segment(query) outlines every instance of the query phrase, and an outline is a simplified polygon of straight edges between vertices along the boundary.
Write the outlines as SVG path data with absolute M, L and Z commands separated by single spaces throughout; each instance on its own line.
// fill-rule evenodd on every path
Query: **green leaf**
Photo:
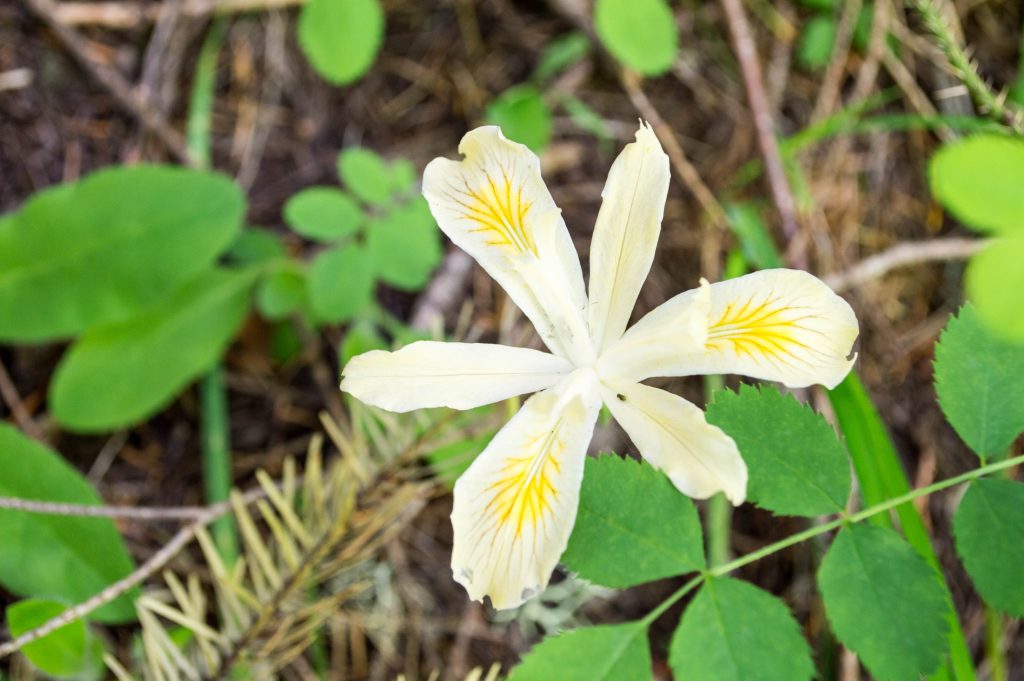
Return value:
M 821 563 L 818 579 L 828 618 L 839 640 L 856 653 L 875 678 L 897 681 L 918 681 L 921 675 L 933 673 L 941 664 L 948 645 L 948 603 L 934 571 L 921 556 L 894 531 L 883 527 L 866 525 L 850 525 L 839 533 Z
M 392 191 L 401 194 L 406 194 L 414 189 L 418 178 L 416 167 L 408 160 L 403 158 L 399 158 L 392 161 L 390 171 Z
M 989 604 L 1015 617 L 1024 617 L 1024 527 L 1024 484 L 1007 479 L 979 479 L 970 485 L 955 514 L 953 526 L 957 550 L 978 591 Z
M 72 336 L 94 325 L 126 319 L 207 267 L 233 242 L 239 232 L 245 205 L 241 191 L 226 178 L 212 173 L 155 166 L 142 166 L 99 171 L 79 182 L 41 192 L 31 199 L 14 219 L 0 223 L 0 341 L 36 342 Z
M 372 220 L 367 229 L 366 246 L 376 272 L 380 279 L 392 286 L 401 290 L 414 291 L 421 289 L 429 280 L 430 275 L 440 262 L 442 253 L 439 231 L 425 199 L 418 197 L 416 199 L 391 211 L 383 217 Z
M 678 47 L 678 29 L 671 9 L 665 0 L 597 0 L 594 11 L 595 28 L 600 38 L 614 57 L 624 64 L 644 75 L 655 76 L 667 72 L 674 61 Z
M 1024 233 L 1024 170 L 1024 140 L 990 134 L 981 134 L 944 146 L 931 160 L 929 171 L 931 188 L 937 199 L 966 226 L 977 231 L 1005 234 Z
M 0 585 L 18 596 L 47 598 L 74 603 L 82 602 L 131 572 L 135 567 L 121 537 L 110 519 L 27 513 L 13 510 L 0 510 L 0 525 L 3 529 L 3 548 L 0 552 Z M 42 501 L 96 505 L 102 503 L 90 484 L 55 452 L 28 438 L 9 425 L 0 422 L 0 495 Z M 134 591 L 93 612 L 91 618 L 108 623 L 133 622 L 135 615 L 132 602 L 138 591 Z
M 77 619 L 45 636 L 25 645 L 21 651 L 37 669 L 50 676 L 58 678 L 97 679 L 101 676 L 103 643 L 89 634 L 85 620 Z M 43 624 L 64 612 L 67 607 L 59 602 L 42 599 L 27 599 L 7 607 L 7 623 L 12 637 L 17 637 Z
M 532 85 L 524 84 L 506 90 L 488 105 L 485 115 L 487 121 L 500 127 L 504 135 L 510 139 L 525 145 L 536 152 L 547 146 L 550 140 L 552 125 L 552 115 L 539 90 Z
M 647 626 L 640 621 L 626 624 L 607 625 L 578 629 L 546 638 L 534 647 L 510 673 L 507 681 L 549 681 L 553 678 L 563 681 L 652 681 L 651 661 L 646 634 Z
M 248 312 L 250 292 L 255 278 L 255 270 L 237 271 L 218 269 L 203 273 L 164 300 L 132 319 L 91 329 L 74 344 L 58 366 L 50 392 L 50 407 L 55 418 L 70 429 L 82 432 L 102 432 L 138 423 L 164 407 L 186 386 L 212 367 L 221 356 Z
M 304 190 L 290 198 L 284 207 L 284 219 L 294 231 L 313 240 L 332 241 L 352 233 L 357 230 L 363 219 L 362 211 L 356 202 L 342 191 L 331 187 L 313 187 Z
M 761 681 L 798 681 L 810 679 L 815 673 L 810 651 L 797 623 L 785 603 L 771 594 L 743 581 L 724 577 L 709 579 L 687 608 L 672 639 L 669 661 L 678 678 L 690 681 L 745 681 L 752 678 Z
M 1013 345 L 997 339 L 982 322 L 972 305 L 962 306 L 957 317 L 951 317 L 935 349 L 935 389 L 944 414 L 960 436 L 983 461 L 1004 459 L 1011 444 L 1024 428 L 1024 345 Z
M 749 471 L 747 498 L 760 506 L 779 514 L 813 516 L 843 511 L 850 491 L 849 463 L 843 446 L 832 428 L 822 416 L 790 395 L 782 395 L 775 387 L 742 385 L 738 393 L 719 391 L 707 409 L 707 421 L 721 428 L 735 440 Z
M 341 366 L 345 366 L 349 360 L 356 356 L 372 350 L 388 350 L 388 345 L 377 330 L 376 326 L 368 322 L 362 321 L 352 325 L 348 330 L 340 347 Z
M 295 266 L 279 267 L 265 277 L 260 283 L 257 289 L 256 301 L 257 307 L 262 315 L 267 319 L 276 321 L 284 318 L 305 306 L 307 299 L 305 274 Z
M 569 95 L 562 98 L 560 103 L 562 107 L 569 116 L 573 123 L 582 130 L 594 136 L 603 141 L 608 141 L 612 139 L 611 130 L 601 115 L 577 97 Z
M 299 43 L 310 62 L 320 75 L 335 85 L 346 85 L 358 80 L 370 69 L 380 49 L 384 34 L 384 14 L 379 0 L 311 0 L 303 6 L 298 23 L 298 35 Z
M 571 32 L 558 37 L 547 45 L 542 52 L 533 75 L 535 81 L 542 83 L 574 65 L 586 57 L 590 50 L 590 42 L 586 35 L 580 32 Z
M 701 569 L 704 565 L 701 526 L 693 503 L 673 486 L 668 478 L 648 464 L 611 455 L 587 459 L 576 522 L 562 561 L 569 568 L 588 580 L 606 586 L 621 588 Z
M 726 211 L 728 225 L 739 240 L 743 253 L 749 263 L 761 269 L 781 268 L 783 264 L 776 250 L 773 240 L 762 219 L 757 206 L 751 203 L 727 204 Z
M 822 69 L 829 63 L 836 39 L 837 33 L 837 24 L 833 17 L 820 15 L 814 17 L 803 27 L 796 54 L 797 62 L 806 69 L 813 71 Z
M 387 204 L 391 198 L 395 183 L 392 172 L 387 163 L 377 154 L 371 150 L 359 147 L 350 147 L 341 152 L 338 163 L 339 176 L 346 186 L 360 199 L 370 204 L 381 205 Z
M 965 276 L 967 294 L 976 306 L 978 314 L 995 334 L 1009 342 L 1024 343 L 1024 315 L 1020 314 L 1019 292 L 1024 290 L 1024 269 L 1021 265 L 1024 260 L 1024 237 L 1016 236 L 1012 238 L 994 240 L 973 257 L 968 264 Z
M 318 321 L 326 323 L 340 323 L 348 320 L 368 307 L 372 299 L 374 289 L 373 264 L 364 249 L 359 244 L 345 244 L 322 252 L 313 260 L 308 273 L 307 284 L 312 310 Z
M 227 252 L 227 257 L 230 262 L 241 265 L 262 264 L 287 257 L 286 248 L 277 234 L 268 229 L 259 227 L 247 227 L 238 236 Z

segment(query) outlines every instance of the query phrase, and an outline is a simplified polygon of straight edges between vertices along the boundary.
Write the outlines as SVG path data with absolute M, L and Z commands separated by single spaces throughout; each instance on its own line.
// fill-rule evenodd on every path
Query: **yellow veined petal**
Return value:
M 567 544 L 575 519 L 585 456 L 601 402 L 592 370 L 580 370 L 552 389 L 534 395 L 497 435 L 455 484 L 452 518 L 454 533 L 452 568 L 455 579 L 464 586 L 474 601 L 489 596 L 495 609 L 513 608 L 544 588 Z
M 598 352 L 614 343 L 625 330 L 638 295 L 652 263 L 660 231 L 670 177 L 669 161 L 652 129 L 642 122 L 634 143 L 626 146 L 613 164 L 602 194 L 603 200 L 595 227 L 590 255 L 589 320 L 593 339 Z
M 498 345 L 418 341 L 393 352 L 374 350 L 352 358 L 344 368 L 341 389 L 368 404 L 397 412 L 433 407 L 468 409 L 551 387 L 571 372 L 572 366 L 563 358 L 536 350 Z
M 655 467 L 663 471 L 680 491 L 694 498 L 708 498 L 721 490 L 734 506 L 746 500 L 747 469 L 734 441 L 720 429 L 707 423 L 702 410 L 684 399 L 666 391 L 641 384 L 622 381 L 602 383 L 602 396 L 613 416 L 630 437 L 642 456 Z
M 486 126 L 469 131 L 458 146 L 464 160 L 435 159 L 425 168 L 423 192 L 440 227 L 456 245 L 469 253 L 503 288 L 534 324 L 544 342 L 555 353 L 587 363 L 594 358 L 584 315 L 586 299 L 579 259 L 560 213 L 542 179 L 538 158 L 525 146 L 507 140 L 496 126 Z

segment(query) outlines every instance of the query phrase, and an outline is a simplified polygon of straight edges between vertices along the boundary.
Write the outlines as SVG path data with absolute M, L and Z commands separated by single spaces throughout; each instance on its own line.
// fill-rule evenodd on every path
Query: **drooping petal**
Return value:
M 425 168 L 423 192 L 440 227 L 456 245 L 469 253 L 499 283 L 533 323 L 544 342 L 554 353 L 586 363 L 594 359 L 584 314 L 587 303 L 579 260 L 561 215 L 543 181 L 538 158 L 527 147 L 506 139 L 495 125 L 469 131 L 458 146 L 464 160 L 435 159 Z
M 765 270 L 711 285 L 707 335 L 703 351 L 667 357 L 658 365 L 650 361 L 641 362 L 642 371 L 628 376 L 636 381 L 652 376 L 676 376 L 710 374 L 737 374 L 780 382 L 793 389 L 819 383 L 831 389 L 848 374 L 855 358 L 848 358 L 859 331 L 857 319 L 849 304 L 816 277 L 803 271 L 784 269 Z M 653 311 L 625 335 L 624 345 L 636 329 L 648 334 L 690 312 L 702 294 L 697 290 L 678 295 Z
M 422 408 L 439 407 L 467 409 L 499 401 L 510 397 L 551 387 L 573 370 L 571 364 L 563 358 L 536 350 L 489 344 L 418 341 L 393 352 L 375 350 L 353 357 L 344 368 L 341 389 L 368 404 L 396 412 L 404 412 Z
M 603 200 L 594 231 L 590 255 L 589 320 L 594 344 L 598 351 L 613 344 L 625 330 L 638 295 L 652 263 L 660 231 L 670 178 L 669 161 L 652 129 L 642 122 L 634 142 L 625 147 L 612 166 L 602 196 Z
M 474 601 L 489 596 L 495 609 L 513 608 L 545 587 L 568 541 L 575 520 L 586 452 L 601 403 L 595 378 L 591 370 L 581 370 L 554 388 L 532 396 L 457 481 L 454 491 L 453 523 L 454 543 L 451 565 L 455 579 L 465 587 Z
M 721 490 L 734 506 L 741 504 L 746 497 L 747 469 L 734 441 L 720 429 L 706 422 L 704 413 L 699 407 L 669 392 L 641 384 L 623 381 L 602 383 L 602 396 L 613 416 L 630 437 L 644 458 L 655 467 L 663 471 L 680 491 L 694 498 L 708 498 Z

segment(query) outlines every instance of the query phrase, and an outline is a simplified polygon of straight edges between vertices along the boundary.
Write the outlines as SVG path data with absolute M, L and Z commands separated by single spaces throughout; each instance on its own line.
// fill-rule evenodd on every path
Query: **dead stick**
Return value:
M 948 238 L 919 242 L 903 242 L 879 253 L 868 257 L 844 271 L 829 274 L 822 277 L 823 281 L 836 291 L 841 291 L 880 277 L 892 270 L 900 267 L 927 262 L 931 262 L 966 259 L 986 246 L 990 241 L 981 239 Z

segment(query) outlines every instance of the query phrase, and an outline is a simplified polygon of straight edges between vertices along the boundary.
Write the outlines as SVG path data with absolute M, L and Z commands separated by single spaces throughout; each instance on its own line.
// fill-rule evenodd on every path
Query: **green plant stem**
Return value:
M 990 681 L 1007 681 L 1006 655 L 1003 646 L 1003 619 L 1001 614 L 986 603 L 985 610 L 986 627 L 985 637 L 986 656 L 990 664 Z
M 708 564 L 713 567 L 727 562 L 730 556 L 732 508 L 727 498 L 721 492 L 711 497 L 707 503 L 707 548 Z M 711 403 L 714 399 L 715 392 L 724 389 L 724 377 L 720 375 L 707 375 L 704 380 L 705 396 L 705 403 Z
M 706 575 L 702 573 L 693 577 L 641 620 L 644 624 L 649 626 L 652 623 L 672 606 L 704 581 Z

